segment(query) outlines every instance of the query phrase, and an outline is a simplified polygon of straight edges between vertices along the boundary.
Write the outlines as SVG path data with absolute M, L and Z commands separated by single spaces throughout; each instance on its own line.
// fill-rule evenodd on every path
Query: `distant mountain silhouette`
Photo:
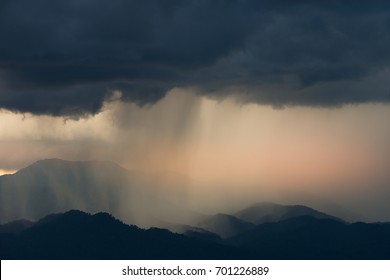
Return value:
M 35 220 L 53 212 L 61 212 L 76 208 L 90 212 L 105 211 L 113 213 L 118 212 L 116 208 L 120 199 L 120 194 L 126 192 L 131 196 L 131 190 L 126 183 L 131 179 L 132 174 L 119 166 L 111 162 L 73 162 L 56 159 L 41 160 L 23 169 L 12 175 L 0 176 L 0 200 L 3 210 L 0 214 L 0 221 L 4 222 L 17 219 L 26 219 Z
M 0 233 L 0 259 L 7 259 L 227 259 L 244 258 L 248 256 L 253 257 L 249 252 L 234 247 L 205 241 L 197 238 L 190 238 L 183 235 L 171 233 L 167 230 L 154 228 L 144 230 L 134 226 L 130 226 L 125 224 L 106 213 L 100 213 L 92 215 L 76 210 L 48 216 L 21 232 L 14 232 Z M 0 231 L 5 226 L 0 226 Z
M 110 161 L 94 161 L 76 162 L 57 159 L 47 159 L 38 161 L 12 175 L 0 176 L 0 223 L 5 223 L 14 220 L 21 219 L 36 220 L 51 213 L 64 212 L 73 209 L 77 209 L 91 213 L 102 212 L 108 212 L 129 223 L 145 226 L 152 224 L 158 219 L 163 221 L 170 218 L 174 222 L 183 222 L 197 214 L 186 210 L 183 206 L 185 191 L 186 178 L 169 174 L 165 178 L 163 174 L 149 174 L 141 172 L 130 171 Z
M 267 202 L 265 203 L 257 203 L 241 211 L 232 215 L 224 214 L 219 214 L 207 216 L 194 225 L 196 227 L 201 228 L 218 235 L 224 239 L 230 238 L 246 232 L 252 229 L 257 225 L 269 222 L 277 222 L 297 217 L 309 216 L 318 219 L 329 219 L 344 222 L 340 219 L 302 205 L 283 205 Z
M 308 216 L 318 219 L 330 219 L 334 220 L 343 221 L 338 218 L 318 211 L 309 207 L 300 205 L 283 205 L 267 202 L 262 203 L 258 203 L 251 206 L 232 215 L 238 218 L 245 221 L 255 224 L 260 224 L 268 222 L 277 222 L 281 221 L 295 217 Z
M 228 238 L 236 235 L 246 231 L 252 228 L 254 224 L 241 220 L 231 215 L 225 214 L 217 214 L 208 217 L 197 224 L 197 226 L 211 232 L 217 234 L 223 238 Z

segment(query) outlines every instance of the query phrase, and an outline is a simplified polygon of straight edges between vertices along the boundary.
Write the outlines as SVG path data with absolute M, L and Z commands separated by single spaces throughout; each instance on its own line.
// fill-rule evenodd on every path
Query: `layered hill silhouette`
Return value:
M 7 259 L 230 259 L 252 257 L 245 249 L 241 249 L 231 246 L 208 242 L 197 238 L 190 238 L 184 235 L 176 234 L 164 229 L 153 228 L 146 230 L 125 224 L 106 213 L 100 213 L 93 215 L 74 210 L 61 214 L 49 215 L 23 230 L 14 232 L 10 231 L 8 225 L 0 226 L 0 259 Z M 4 226 L 9 229 L 3 231 Z
M 253 204 L 252 205 L 236 213 L 226 214 L 221 213 L 204 217 L 194 224 L 195 229 L 188 226 L 175 231 L 183 234 L 189 231 L 200 231 L 196 229 L 199 228 L 218 235 L 222 238 L 225 239 L 233 237 L 251 230 L 258 225 L 271 222 L 280 222 L 288 219 L 305 216 L 312 217 L 316 219 L 329 219 L 345 223 L 344 221 L 338 218 L 321 212 L 306 206 L 300 205 L 284 205 L 267 202 Z M 169 229 L 175 230 L 173 227 Z
M 70 211 L 63 214 L 50 215 L 33 224 L 20 221 L 0 226 L 0 259 L 7 259 L 390 259 L 390 223 L 380 223 L 372 224 L 360 223 L 348 224 L 332 219 L 319 219 L 309 216 L 296 217 L 277 222 L 260 224 L 245 232 L 226 239 L 214 239 L 203 236 L 176 234 L 164 229 L 153 228 L 146 230 L 125 224 L 106 213 L 100 213 L 92 215 L 79 211 Z
M 165 180 L 142 173 L 127 170 L 112 162 L 73 162 L 56 159 L 38 161 L 12 175 L 0 176 L 0 259 L 390 259 L 390 223 L 348 223 L 336 217 L 303 205 L 282 205 L 268 202 L 255 204 L 235 213 L 221 213 L 214 215 L 204 215 L 186 210 L 180 191 L 174 188 L 185 185 L 185 179 Z M 157 218 L 156 223 L 160 228 L 142 229 L 133 225 L 152 218 Z M 173 220 L 163 220 L 167 217 L 177 217 Z M 99 213 L 93 215 L 86 213 Z

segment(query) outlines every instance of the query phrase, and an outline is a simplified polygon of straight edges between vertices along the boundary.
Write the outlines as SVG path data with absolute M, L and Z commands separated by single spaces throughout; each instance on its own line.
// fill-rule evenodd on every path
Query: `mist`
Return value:
M 0 168 L 3 173 L 12 173 L 42 159 L 53 158 L 75 161 L 112 161 L 138 175 L 125 182 L 111 178 L 110 184 L 121 185 L 121 188 L 112 188 L 108 194 L 96 187 L 94 194 L 102 210 L 117 212 L 124 220 L 147 226 L 163 221 L 184 223 L 195 213 L 235 212 L 253 202 L 268 201 L 291 204 L 305 204 L 337 215 L 354 216 L 370 221 L 381 221 L 390 220 L 390 208 L 385 198 L 390 196 L 390 151 L 388 144 L 390 137 L 390 128 L 386 122 L 390 117 L 390 106 L 381 104 L 365 104 L 333 108 L 289 107 L 282 110 L 254 104 L 240 105 L 233 99 L 215 100 L 200 96 L 194 88 L 175 88 L 169 92 L 165 98 L 155 105 L 140 107 L 135 104 L 121 101 L 121 92 L 115 90 L 104 104 L 101 112 L 95 115 L 77 119 L 14 113 L 4 110 L 0 112 Z M 78 192 L 64 194 L 59 182 L 54 189 L 53 197 L 68 201 L 72 207 L 93 212 L 99 209 L 85 207 L 86 200 L 81 199 Z M 20 194 L 24 202 L 18 207 L 27 215 L 28 200 L 34 193 Z M 56 185 L 53 179 L 49 184 Z M 135 193 L 126 193 L 130 189 Z M 68 207 L 63 206 L 58 212 Z

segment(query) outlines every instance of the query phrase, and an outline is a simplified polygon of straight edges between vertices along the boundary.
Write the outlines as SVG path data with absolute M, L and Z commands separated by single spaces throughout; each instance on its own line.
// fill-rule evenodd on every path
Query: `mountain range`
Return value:
M 79 211 L 73 210 L 62 214 L 53 214 L 46 217 L 20 231 L 20 225 L 15 232 L 7 225 L 0 226 L 0 259 L 7 259 L 227 259 L 244 258 L 252 255 L 245 250 L 226 245 L 209 242 L 196 238 L 190 238 L 183 235 L 173 233 L 165 229 L 151 228 L 147 230 L 127 225 L 116 219 L 108 213 L 99 213 L 92 215 Z
M 267 202 L 253 204 L 237 212 L 206 215 L 188 211 L 180 202 L 180 194 L 176 195 L 177 185 L 184 182 L 161 182 L 160 187 L 155 187 L 159 180 L 142 173 L 129 171 L 112 162 L 72 162 L 55 159 L 39 161 L 12 175 L 0 176 L 0 259 L 390 259 L 390 223 L 349 223 L 339 218 L 303 205 L 283 205 Z M 162 228 L 142 229 L 132 224 L 140 225 L 140 220 L 154 216 Z M 165 215 L 157 216 L 164 209 L 166 215 L 176 213 L 176 219 L 162 222 Z
M 224 239 L 208 232 L 188 232 L 184 234 L 173 233 L 165 229 L 152 228 L 148 229 L 141 229 L 133 225 L 127 225 L 107 213 L 88 214 L 77 210 L 73 210 L 65 213 L 49 215 L 36 222 L 16 221 L 0 226 L 0 259 L 390 259 L 390 223 L 378 223 L 374 224 L 360 223 L 349 224 L 332 219 L 320 219 L 310 216 L 302 216 L 290 218 L 279 222 L 269 222 L 254 226 L 246 231 Z

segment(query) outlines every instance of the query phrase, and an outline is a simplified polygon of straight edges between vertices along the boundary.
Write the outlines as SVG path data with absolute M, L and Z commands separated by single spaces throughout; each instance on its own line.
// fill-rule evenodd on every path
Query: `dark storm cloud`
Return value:
M 248 94 L 243 100 L 280 106 L 292 104 L 327 106 L 361 102 L 383 102 L 388 100 L 388 88 L 384 85 L 379 85 L 370 90 L 356 92 L 350 83 L 359 83 L 388 69 L 390 62 L 390 4 L 386 1 L 271 1 L 239 0 L 135 1 L 74 0 L 64 1 L 40 0 L 36 1 L 18 0 L 3 0 L 0 4 L 0 107 L 16 111 L 58 115 L 80 115 L 98 112 L 112 90 L 123 91 L 122 99 L 142 104 L 154 103 L 163 97 L 168 90 L 174 87 L 198 87 L 203 94 L 224 97 L 232 93 L 231 87 Z M 327 92 L 330 84 L 336 92 Z

